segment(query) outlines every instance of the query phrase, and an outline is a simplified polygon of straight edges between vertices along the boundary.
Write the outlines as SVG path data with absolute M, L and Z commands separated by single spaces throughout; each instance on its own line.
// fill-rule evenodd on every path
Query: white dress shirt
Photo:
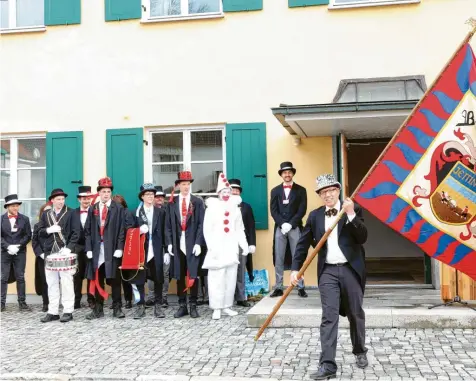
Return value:
M 80 220 L 83 228 L 84 228 L 87 217 L 87 213 L 82 213 L 81 212 L 87 211 L 86 212 L 90 209 L 89 208 L 85 209 L 82 209 L 80 208 Z
M 15 228 L 14 227 L 17 219 L 15 218 L 9 218 L 9 220 L 11 227 L 11 232 L 15 232 L 18 230 Z
M 293 183 L 289 184 L 285 184 L 283 183 L 284 192 L 286 200 L 287 199 L 289 199 L 289 195 L 291 190 L 290 188 L 284 188 L 284 185 L 288 185 L 292 187 Z
M 181 224 L 184 218 L 186 219 L 188 215 L 188 213 L 190 202 L 190 194 L 184 197 L 182 194 L 179 194 L 179 208 L 181 219 Z M 186 247 L 185 232 L 181 232 L 180 245 L 180 249 L 186 256 Z M 182 206 L 183 200 L 185 197 L 187 213 L 185 216 L 182 216 Z
M 144 211 L 147 218 L 148 223 L 149 235 L 149 241 L 147 257 L 147 262 L 149 262 L 154 256 L 153 246 L 152 241 L 152 230 L 153 218 L 154 210 L 153 206 L 149 208 L 147 208 L 144 204 Z
M 347 260 L 339 246 L 338 241 L 338 226 L 332 230 L 332 231 L 327 240 L 327 252 L 326 263 L 330 264 L 345 263 L 347 262 Z M 325 216 L 325 227 L 326 231 L 337 219 L 337 215 L 335 216 Z M 342 206 L 339 199 L 334 208 L 339 212 Z M 348 217 L 347 223 L 354 219 L 355 215 Z M 333 208 L 326 207 L 326 212 Z

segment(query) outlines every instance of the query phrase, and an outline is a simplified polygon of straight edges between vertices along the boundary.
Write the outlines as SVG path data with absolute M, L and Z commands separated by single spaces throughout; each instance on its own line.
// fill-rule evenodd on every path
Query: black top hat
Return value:
M 180 184 L 178 183 L 187 181 L 191 183 L 194 181 L 194 180 L 190 171 L 180 171 L 182 172 L 178 172 L 178 178 L 179 179 L 175 180 L 175 185 Z
M 5 201 L 4 208 L 7 208 L 7 206 L 12 205 L 20 205 L 23 203 L 19 201 L 18 198 L 17 194 L 13 194 L 5 197 Z
M 232 188 L 236 188 L 241 190 L 239 191 L 242 191 L 241 182 L 239 179 L 231 179 L 230 178 L 229 183 L 231 187 Z
M 54 198 L 58 196 L 64 196 L 66 198 L 68 195 L 60 188 L 56 188 L 58 189 L 53 189 L 49 197 L 49 201 L 50 201 Z
M 89 186 L 79 186 L 78 188 L 78 192 L 77 197 L 86 197 L 91 196 L 91 187 Z
M 164 194 L 162 186 L 158 185 L 160 186 L 155 186 L 155 190 L 156 190 L 155 196 L 165 196 L 165 192 Z
M 151 183 L 143 183 L 145 184 L 141 185 L 139 194 L 138 195 L 139 198 L 142 202 L 142 197 L 144 193 L 149 192 L 151 192 L 155 194 L 156 190 L 153 184 Z
M 278 173 L 281 177 L 282 172 L 286 170 L 291 170 L 293 173 L 294 174 L 296 173 L 296 169 L 293 166 L 292 162 L 284 162 L 280 164 L 280 170 L 279 168 Z

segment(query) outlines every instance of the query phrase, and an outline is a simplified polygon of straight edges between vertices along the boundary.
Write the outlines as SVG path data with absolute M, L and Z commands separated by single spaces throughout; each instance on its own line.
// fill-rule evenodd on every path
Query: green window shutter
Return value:
M 66 200 L 67 206 L 77 208 L 76 196 L 78 186 L 82 185 L 83 177 L 83 133 L 79 131 L 77 132 L 52 132 L 46 134 L 46 186 L 47 198 L 53 189 L 58 188 L 63 189 L 68 196 Z
M 223 12 L 233 12 L 248 11 L 263 10 L 263 0 L 223 0 Z
M 142 10 L 141 4 L 141 0 L 105 0 L 105 21 L 116 21 L 134 19 L 140 19 Z
M 288 6 L 289 8 L 296 7 L 302 7 L 320 5 L 327 5 L 329 4 L 329 0 L 288 0 Z
M 256 222 L 256 229 L 268 229 L 268 202 L 267 179 L 267 157 L 266 134 L 266 123 L 242 123 L 238 124 L 226 124 L 226 154 L 227 170 L 226 174 L 227 178 L 237 178 L 241 180 L 243 189 L 242 196 L 243 200 L 252 206 Z
M 131 128 L 129 129 L 108 129 L 106 132 L 107 174 L 112 180 L 114 187 L 113 193 L 122 195 L 126 201 L 130 210 L 135 209 L 139 203 L 138 195 L 140 186 L 144 180 L 143 128 Z
M 80 24 L 81 22 L 81 0 L 45 0 L 44 11 L 45 26 L 63 25 Z

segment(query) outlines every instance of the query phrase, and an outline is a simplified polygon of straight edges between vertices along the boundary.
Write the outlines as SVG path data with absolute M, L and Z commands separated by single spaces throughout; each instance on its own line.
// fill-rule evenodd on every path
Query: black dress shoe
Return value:
M 237 305 L 240 306 L 246 307 L 250 307 L 252 305 L 249 302 L 245 300 L 246 301 L 237 301 Z
M 96 304 L 94 308 L 92 310 L 86 317 L 87 320 L 91 320 L 98 319 L 104 317 L 103 305 L 99 304 Z
M 43 318 L 42 318 L 39 320 L 43 323 L 45 323 L 53 321 L 60 320 L 60 319 L 59 315 L 46 314 Z
M 180 318 L 189 314 L 186 305 L 180 305 L 179 308 L 174 315 L 174 318 Z
M 135 319 L 140 319 L 146 316 L 145 309 L 145 305 L 143 304 L 138 304 L 137 307 L 133 317 Z
M 200 317 L 200 316 L 197 310 L 197 305 L 195 304 L 191 304 L 190 307 L 190 317 L 192 318 L 196 318 Z
M 132 302 L 129 300 L 125 302 L 125 304 L 124 308 L 127 309 L 132 309 Z
M 25 303 L 27 302 L 21 301 L 23 302 L 19 302 L 19 307 L 20 311 L 31 311 L 30 307 Z
M 312 373 L 310 374 L 310 378 L 313 380 L 326 380 L 336 378 L 336 373 L 337 372 L 328 370 L 323 366 L 322 365 L 316 373 Z
M 3 303 L 1 306 L 1 312 L 2 312 L 6 311 L 6 307 Z
M 81 307 L 81 303 L 79 302 L 75 302 L 74 307 L 75 311 L 76 309 L 80 309 Z
M 303 298 L 307 298 L 308 296 L 307 291 L 306 293 L 305 289 L 299 289 L 298 291 L 298 295 Z
M 73 317 L 71 313 L 65 313 L 61 316 L 60 321 L 60 322 L 64 323 L 73 320 Z
M 150 299 L 146 301 L 145 304 L 146 307 L 151 307 L 155 305 L 155 301 Z
M 283 290 L 281 289 L 275 289 L 270 295 L 271 298 L 283 296 Z
M 125 315 L 122 310 L 120 305 L 118 305 L 113 308 L 113 317 L 118 318 L 125 318 Z
M 169 306 L 167 299 L 163 299 L 162 306 L 162 308 L 168 308 Z
M 361 354 L 356 355 L 356 365 L 360 368 L 362 369 L 367 367 L 368 366 L 368 362 L 367 357 L 365 353 Z
M 48 304 L 43 304 L 42 308 L 42 312 L 47 312 L 48 310 Z
M 94 309 L 96 304 L 94 300 L 88 300 L 88 305 L 90 309 Z
M 157 318 L 165 318 L 165 315 L 160 305 L 161 304 L 155 304 L 154 311 L 154 316 Z

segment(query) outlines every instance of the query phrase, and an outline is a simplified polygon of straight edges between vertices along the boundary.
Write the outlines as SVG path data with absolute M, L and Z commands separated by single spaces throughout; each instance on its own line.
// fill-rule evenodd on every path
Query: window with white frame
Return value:
M 223 129 L 213 128 L 209 129 L 196 129 L 152 131 L 151 136 L 152 145 L 151 154 L 152 172 L 154 184 L 162 186 L 165 193 L 170 194 L 172 190 L 179 171 L 186 170 L 191 170 L 194 180 L 192 184 L 192 192 L 203 196 L 215 194 L 219 173 L 224 170 L 224 138 Z
M 143 11 L 143 18 L 151 21 L 156 20 L 186 17 L 186 18 L 214 16 L 218 16 L 223 13 L 222 0 L 142 0 Z
M 375 6 L 387 5 L 406 4 L 411 4 L 420 3 L 422 0 L 331 0 L 330 5 L 331 8 L 350 8 L 354 7 Z
M 26 215 L 30 218 L 32 225 L 37 220 L 39 209 L 46 201 L 46 140 L 44 136 L 32 137 L 2 138 L 0 144 L 1 144 L 0 155 L 0 166 L 1 198 L 0 200 L 1 210 L 3 210 L 4 200 L 5 196 L 12 194 L 17 194 L 22 204 L 20 208 L 20 213 Z
M 0 0 L 0 29 L 28 28 L 35 27 L 44 27 L 44 0 Z

